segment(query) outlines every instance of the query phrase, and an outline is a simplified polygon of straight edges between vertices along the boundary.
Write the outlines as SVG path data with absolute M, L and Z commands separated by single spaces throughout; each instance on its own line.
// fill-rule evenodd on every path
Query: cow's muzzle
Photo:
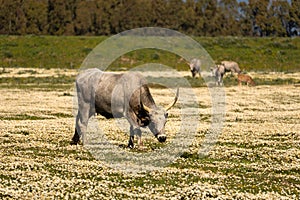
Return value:
M 157 135 L 157 137 L 158 141 L 162 143 L 166 141 L 167 138 L 166 135 L 162 134 L 163 135 Z

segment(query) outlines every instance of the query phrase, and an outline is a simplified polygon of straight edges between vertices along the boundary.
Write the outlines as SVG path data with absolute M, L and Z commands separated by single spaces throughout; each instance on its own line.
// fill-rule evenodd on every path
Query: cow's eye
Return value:
M 168 113 L 165 113 L 165 118 L 168 118 Z

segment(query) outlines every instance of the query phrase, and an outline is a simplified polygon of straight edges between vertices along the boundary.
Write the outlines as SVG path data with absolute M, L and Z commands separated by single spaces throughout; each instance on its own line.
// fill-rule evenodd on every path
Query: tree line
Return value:
M 228 35 L 243 36 L 291 36 L 300 35 L 300 0 L 249 0 L 246 2 L 240 2 L 236 0 L 11 0 L 0 0 L 0 34 L 6 34 L 21 35 L 25 34 L 48 35 L 111 35 L 127 30 L 140 27 L 162 27 L 176 30 L 189 35 L 202 36 L 224 36 Z

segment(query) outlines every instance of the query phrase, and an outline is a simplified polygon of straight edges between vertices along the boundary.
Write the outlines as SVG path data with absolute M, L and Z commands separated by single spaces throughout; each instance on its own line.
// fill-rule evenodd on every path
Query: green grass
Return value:
M 3 120 L 41 120 L 48 119 L 48 118 L 37 116 L 25 114 L 16 114 L 18 115 L 10 116 L 3 116 L 1 117 L 0 115 L 0 119 Z
M 99 43 L 105 39 L 105 37 L 72 37 L 38 36 L 0 36 L 0 49 L 1 67 L 20 67 L 47 68 L 78 68 L 87 54 Z
M 282 85 L 299 84 L 300 82 L 300 81 L 296 79 L 292 78 L 277 78 L 273 79 L 267 78 L 255 78 L 253 79 L 257 86 L 258 85 Z M 223 80 L 224 85 L 227 86 L 234 86 L 238 85 L 238 83 L 237 78 L 236 78 L 233 76 L 226 76 Z M 244 85 L 246 85 L 246 83 L 241 83 Z
M 255 161 L 253 160 L 249 161 L 247 157 L 238 159 L 234 158 L 218 159 L 213 159 L 208 157 L 204 158 L 197 158 L 197 155 L 191 154 L 185 154 L 181 160 L 172 165 L 172 167 L 185 169 L 188 168 L 199 168 L 208 173 L 210 172 L 217 173 L 221 175 L 225 175 L 228 177 L 224 179 L 204 178 L 200 178 L 200 182 L 208 182 L 212 184 L 216 184 L 215 180 L 216 181 L 221 182 L 226 186 L 226 188 L 241 192 L 257 193 L 260 192 L 277 192 L 284 195 L 283 191 L 281 189 L 285 187 L 290 187 L 297 184 L 297 178 L 293 177 L 280 177 L 280 175 L 285 174 L 289 174 L 297 176 L 299 174 L 299 170 L 289 171 L 285 171 L 287 172 L 268 170 L 264 169 L 258 170 L 250 165 L 249 164 L 254 162 L 260 164 L 259 154 Z M 299 193 L 295 187 L 291 190 L 296 194 Z M 221 164 L 225 162 L 230 163 L 230 165 Z
M 6 67 L 61 68 L 79 68 L 82 63 L 89 52 L 101 42 L 108 38 L 103 36 L 95 37 L 86 37 L 64 36 L 60 37 L 52 36 L 0 36 L 0 67 L 4 68 Z M 217 63 L 223 60 L 233 60 L 238 62 L 242 70 L 249 71 L 269 71 L 292 72 L 299 71 L 300 67 L 300 38 L 267 38 L 221 37 L 194 37 L 195 40 L 200 43 Z M 110 70 L 126 70 L 145 63 L 160 63 L 174 68 L 178 70 L 188 70 L 188 66 L 184 63 L 179 61 L 180 57 L 172 53 L 161 50 L 153 49 L 145 49 L 129 52 L 123 56 L 130 59 L 134 62 L 127 61 L 115 60 L 110 66 Z M 6 73 L 3 69 L 1 73 Z
M 62 90 L 72 88 L 76 77 L 72 76 L 60 75 L 56 77 L 51 76 L 45 77 L 35 77 L 33 75 L 28 77 L 2 77 L 0 80 L 0 87 L 7 88 L 31 89 L 36 88 L 42 90 Z M 187 80 L 189 84 L 193 87 L 207 87 L 205 82 L 202 78 L 196 77 L 198 78 L 193 78 L 190 76 L 185 76 L 184 79 L 179 79 L 175 77 L 152 77 L 150 76 L 146 79 L 151 83 L 149 87 L 156 88 L 164 88 L 164 86 L 155 83 L 163 82 L 167 85 L 171 85 L 175 82 L 178 87 L 185 87 L 186 85 L 185 80 Z M 299 84 L 300 82 L 299 80 L 292 78 L 275 78 L 277 79 L 254 78 L 256 85 L 280 85 Z M 237 80 L 234 76 L 228 75 L 223 80 L 225 87 L 235 86 L 238 84 Z M 71 94 L 67 93 L 63 93 L 62 96 L 72 96 Z
M 0 80 L 0 87 L 7 88 L 14 88 L 27 89 L 38 88 L 44 90 L 62 90 L 72 88 L 75 81 L 75 77 L 72 76 L 60 75 L 56 77 L 51 76 L 45 77 L 34 77 L 34 75 L 27 77 L 2 77 Z M 68 93 L 64 93 L 63 96 L 70 96 L 70 94 Z
M 57 145 L 55 147 L 19 145 L 22 143 L 27 144 L 26 138 L 34 134 L 23 131 L 14 133 L 5 139 L 1 139 L 3 143 L 11 144 L 14 148 L 8 148 L 2 156 L 9 156 L 14 155 L 17 151 L 19 156 L 35 160 L 35 162 L 27 163 L 24 161 L 16 163 L 13 168 L 5 169 L 6 171 L 11 172 L 17 170 L 25 174 L 40 174 L 41 171 L 49 176 L 59 178 L 61 180 L 72 180 L 76 179 L 76 185 L 64 185 L 64 181 L 60 182 L 58 187 L 50 187 L 49 189 L 53 191 L 59 191 L 60 187 L 64 187 L 65 192 L 73 193 L 77 191 L 86 190 L 87 184 L 96 183 L 103 183 L 107 184 L 106 190 L 114 191 L 115 187 L 122 188 L 134 188 L 131 190 L 144 189 L 151 192 L 151 188 L 164 193 L 170 193 L 177 189 L 187 185 L 200 184 L 222 185 L 225 187 L 219 188 L 220 192 L 224 193 L 229 190 L 242 193 L 257 194 L 261 192 L 274 192 L 283 195 L 299 195 L 299 190 L 297 189 L 299 173 L 299 169 L 295 168 L 288 170 L 278 170 L 271 166 L 263 167 L 266 163 L 271 162 L 280 165 L 286 162 L 285 158 L 273 158 L 267 160 L 262 156 L 270 152 L 267 149 L 264 153 L 259 146 L 240 145 L 233 142 L 227 143 L 217 143 L 216 148 L 221 146 L 229 148 L 238 149 L 229 156 L 221 154 L 219 158 L 209 156 L 200 159 L 196 153 L 185 153 L 178 159 L 174 163 L 169 166 L 170 170 L 161 172 L 151 172 L 143 173 L 137 176 L 103 169 L 101 165 L 93 164 L 93 162 L 97 162 L 89 152 L 69 147 L 67 139 L 60 138 L 60 142 L 48 140 L 43 142 L 44 145 L 49 143 Z M 13 180 L 24 187 L 32 181 L 38 182 L 41 181 L 39 177 L 32 177 L 29 180 L 17 178 L 12 175 L 0 174 L 0 180 Z M 128 197 L 128 193 L 119 192 L 114 194 L 117 198 Z M 57 160 L 66 158 L 73 162 L 49 162 L 53 159 Z M 193 168 L 208 175 L 215 174 L 212 176 L 205 176 L 193 172 Z M 94 187 L 92 196 L 99 197 Z M 250 155 L 244 150 L 249 148 L 253 149 Z M 208 193 L 213 197 L 217 198 L 219 196 L 213 193 Z M 76 167 L 80 167 L 88 169 L 83 171 Z M 289 188 L 288 194 L 282 189 Z M 21 134 L 22 136 L 14 138 L 16 134 Z M 4 170 L 4 166 L 0 166 L 0 169 Z M 278 149 L 276 146 L 271 149 Z

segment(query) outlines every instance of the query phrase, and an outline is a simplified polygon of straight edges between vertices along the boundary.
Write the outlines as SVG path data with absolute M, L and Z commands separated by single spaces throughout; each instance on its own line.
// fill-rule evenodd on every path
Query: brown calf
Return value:
M 256 85 L 254 81 L 249 75 L 245 74 L 239 74 L 237 75 L 238 85 L 240 86 L 242 85 L 242 81 L 243 82 L 247 83 L 248 86 L 254 86 Z

